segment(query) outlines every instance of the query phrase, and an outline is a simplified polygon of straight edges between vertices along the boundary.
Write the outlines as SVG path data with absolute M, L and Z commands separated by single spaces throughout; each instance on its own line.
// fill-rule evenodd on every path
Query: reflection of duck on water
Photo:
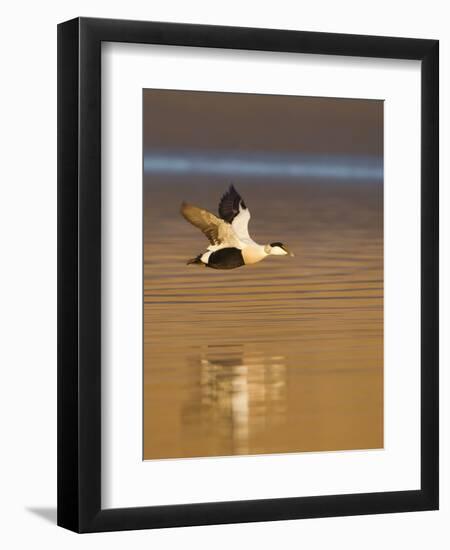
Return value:
M 185 419 L 189 423 L 197 426 L 202 425 L 206 432 L 211 432 L 211 438 L 217 439 L 220 446 L 231 445 L 231 453 L 240 454 L 252 452 L 250 439 L 263 435 L 266 428 L 281 423 L 285 415 L 286 381 L 286 372 L 283 357 L 265 357 L 257 353 L 243 353 L 241 349 L 217 356 L 212 350 L 198 358 L 200 369 L 200 395 L 194 395 Z
M 216 269 L 233 269 L 244 265 L 255 264 L 270 255 L 294 255 L 280 242 L 263 245 L 258 244 L 249 236 L 248 225 L 250 218 L 250 212 L 241 197 L 232 184 L 229 189 L 223 196 L 219 204 L 219 218 L 207 210 L 198 207 L 184 202 L 181 207 L 181 214 L 192 224 L 203 232 L 210 242 L 207 251 L 188 261 L 187 264 L 197 264 Z

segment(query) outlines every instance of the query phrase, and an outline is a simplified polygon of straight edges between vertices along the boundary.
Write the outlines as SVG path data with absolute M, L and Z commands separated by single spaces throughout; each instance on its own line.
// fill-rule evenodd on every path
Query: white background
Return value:
M 339 2 L 320 0 L 313 3 L 279 1 L 269 4 L 239 0 L 224 2 L 168 0 L 161 2 L 69 0 L 63 3 L 49 2 L 16 2 L 3 11 L 1 40 L 2 76 L 0 111 L 2 145 L 0 223 L 2 263 L 0 292 L 1 330 L 0 363 L 3 375 L 0 390 L 1 447 L 0 482 L 0 540 L 4 547 L 97 548 L 102 544 L 111 548 L 175 548 L 284 547 L 368 549 L 400 545 L 407 548 L 447 548 L 450 540 L 450 428 L 449 323 L 450 303 L 448 282 L 450 278 L 450 196 L 448 184 L 450 173 L 449 153 L 450 145 L 450 24 L 445 1 L 415 2 L 379 0 L 375 3 L 344 0 Z M 286 28 L 321 31 L 436 38 L 441 40 L 441 275 L 441 373 L 441 492 L 441 510 L 437 512 L 263 523 L 79 536 L 55 527 L 56 475 L 56 23 L 78 15 Z
M 102 258 L 103 318 L 109 322 L 102 327 L 102 485 L 102 504 L 104 508 L 301 496 L 420 489 L 420 99 L 420 62 L 274 53 L 247 52 L 121 44 L 104 44 L 102 63 Z M 142 211 L 142 88 L 183 88 L 221 91 L 384 99 L 384 288 L 385 292 L 384 399 L 384 450 L 314 453 L 292 453 L 247 457 L 219 457 L 204 459 L 142 461 L 142 402 L 135 397 L 142 394 L 142 218 L 135 213 Z M 407 195 L 408 209 L 403 207 Z

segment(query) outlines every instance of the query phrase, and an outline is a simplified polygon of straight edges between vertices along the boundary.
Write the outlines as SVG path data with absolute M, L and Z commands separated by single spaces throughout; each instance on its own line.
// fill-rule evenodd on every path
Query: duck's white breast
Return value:
M 258 245 L 256 246 L 248 246 L 243 248 L 242 251 L 243 258 L 246 265 L 253 264 L 258 262 L 265 258 L 267 254 L 265 252 L 263 246 Z

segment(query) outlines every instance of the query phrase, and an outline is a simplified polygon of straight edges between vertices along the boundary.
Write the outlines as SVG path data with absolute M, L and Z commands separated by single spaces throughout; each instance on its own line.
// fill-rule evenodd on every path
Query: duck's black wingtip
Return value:
M 233 183 L 231 183 L 228 190 L 224 194 L 221 199 L 219 205 L 219 216 L 228 223 L 232 223 L 233 219 L 239 214 L 239 205 L 240 203 L 244 209 L 246 206 L 240 195 L 235 188 Z

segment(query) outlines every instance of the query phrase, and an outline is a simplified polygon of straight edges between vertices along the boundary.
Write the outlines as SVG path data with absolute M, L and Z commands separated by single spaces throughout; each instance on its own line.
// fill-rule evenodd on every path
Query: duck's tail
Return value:
M 196 264 L 205 265 L 201 260 L 202 254 L 199 254 L 197 257 L 190 259 L 187 261 L 186 265 Z

